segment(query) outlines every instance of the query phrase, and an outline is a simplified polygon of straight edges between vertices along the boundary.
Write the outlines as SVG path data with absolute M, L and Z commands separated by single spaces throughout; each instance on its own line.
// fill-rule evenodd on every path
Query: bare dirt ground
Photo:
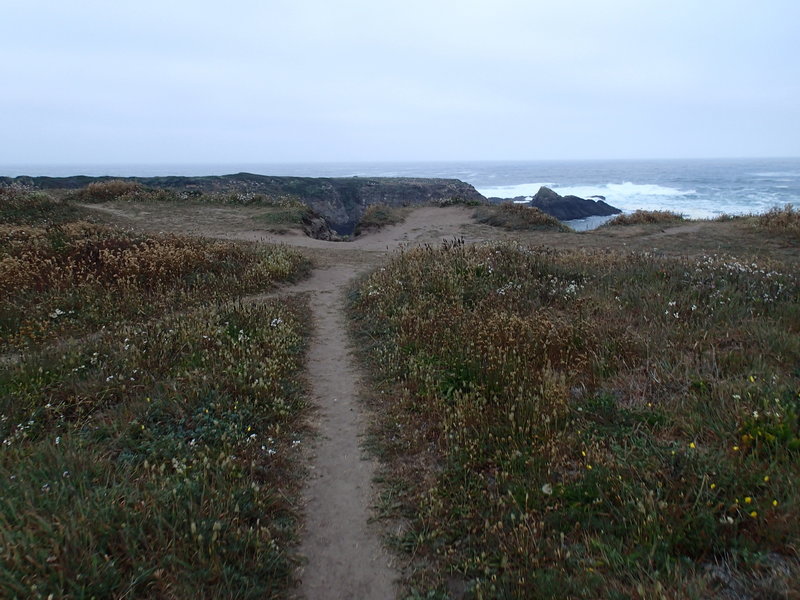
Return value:
M 314 260 L 315 268 L 310 278 L 294 286 L 281 289 L 278 294 L 310 293 L 316 327 L 309 353 L 307 369 L 315 411 L 313 424 L 319 436 L 309 458 L 309 476 L 305 496 L 305 528 L 300 549 L 306 560 L 299 574 L 301 584 L 297 594 L 307 599 L 385 599 L 397 596 L 396 580 L 400 570 L 380 544 L 380 531 L 369 523 L 374 495 L 372 480 L 376 466 L 360 449 L 360 438 L 365 433 L 367 416 L 357 396 L 361 375 L 350 353 L 344 314 L 344 293 L 355 277 L 379 265 L 397 248 L 439 243 L 445 239 L 463 238 L 466 242 L 506 239 L 561 248 L 618 248 L 681 255 L 744 252 L 745 256 L 766 255 L 797 262 L 797 246 L 767 235 L 755 234 L 742 223 L 690 223 L 671 226 L 640 226 L 618 227 L 582 233 L 520 232 L 510 233 L 474 222 L 471 209 L 463 207 L 426 207 L 413 210 L 404 222 L 345 243 L 314 240 L 296 232 L 276 236 L 258 226 L 259 209 L 255 207 L 204 207 L 192 206 L 108 204 L 91 206 L 106 220 L 146 231 L 183 233 L 219 238 L 295 245 Z

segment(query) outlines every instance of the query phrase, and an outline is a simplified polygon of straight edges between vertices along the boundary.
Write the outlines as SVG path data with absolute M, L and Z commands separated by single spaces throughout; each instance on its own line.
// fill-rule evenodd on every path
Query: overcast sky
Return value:
M 800 2 L 796 0 L 485 0 L 235 0 L 207 2 L 203 0 L 52 0 L 2 0 L 0 53 L 0 164 L 313 162 L 320 161 L 461 160 L 800 156 Z

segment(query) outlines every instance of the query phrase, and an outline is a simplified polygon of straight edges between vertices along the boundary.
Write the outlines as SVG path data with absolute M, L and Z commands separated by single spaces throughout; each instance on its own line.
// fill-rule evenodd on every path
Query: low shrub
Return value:
M 625 226 L 629 225 L 652 224 L 671 224 L 680 222 L 684 220 L 682 215 L 669 211 L 647 210 L 636 210 L 634 213 L 618 215 L 606 222 L 603 226 L 616 226 L 620 225 Z
M 788 235 L 796 240 L 800 240 L 800 210 L 795 209 L 792 204 L 786 204 L 783 208 L 776 207 L 756 218 L 756 224 L 758 228 L 773 233 Z
M 537 207 L 533 207 L 508 202 L 497 205 L 483 205 L 476 209 L 474 216 L 478 222 L 512 231 L 533 230 L 553 230 L 565 232 L 574 231 L 554 217 L 542 211 Z
M 125 195 L 134 194 L 143 190 L 143 186 L 137 182 L 122 180 L 106 180 L 91 183 L 75 195 L 80 201 L 87 202 L 103 202 L 117 199 Z

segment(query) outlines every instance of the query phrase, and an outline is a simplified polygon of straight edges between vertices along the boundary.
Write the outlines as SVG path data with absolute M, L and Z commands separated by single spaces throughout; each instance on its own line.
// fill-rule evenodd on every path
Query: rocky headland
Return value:
M 332 229 L 342 235 L 350 235 L 368 206 L 378 204 L 396 207 L 440 203 L 483 203 L 487 200 L 470 185 L 455 179 L 350 177 L 344 178 L 320 178 L 260 175 L 247 173 L 229 175 L 193 177 L 174 176 L 156 177 L 132 177 L 128 178 L 76 176 L 68 177 L 0 177 L 0 185 L 18 184 L 40 189 L 59 189 L 76 190 L 96 182 L 119 180 L 135 182 L 147 187 L 202 193 L 215 192 L 253 194 L 262 194 L 268 197 L 293 197 L 308 205 L 314 212 L 322 216 Z

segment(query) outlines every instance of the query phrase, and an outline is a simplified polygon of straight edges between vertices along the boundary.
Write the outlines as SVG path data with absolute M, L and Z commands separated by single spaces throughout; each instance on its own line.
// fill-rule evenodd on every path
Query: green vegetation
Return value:
M 405 251 L 361 282 L 351 297 L 352 318 L 375 374 L 377 423 L 373 442 L 387 463 L 384 511 L 409 523 L 392 542 L 410 557 L 409 597 L 448 597 L 448 589 L 464 588 L 474 598 L 704 598 L 720 593 L 756 597 L 785 597 L 800 586 L 797 550 L 800 539 L 800 337 L 800 283 L 795 269 L 782 264 L 717 256 L 675 260 L 646 253 L 537 249 L 514 244 L 448 245 Z
M 375 204 L 367 207 L 356 226 L 355 231 L 355 235 L 360 235 L 368 231 L 378 230 L 384 227 L 397 224 L 404 221 L 409 211 L 408 208 L 395 207 L 379 204 Z
M 293 581 L 293 560 L 288 548 L 295 542 L 296 526 L 290 500 L 299 487 L 294 456 L 303 428 L 304 400 L 300 384 L 309 313 L 306 302 L 276 299 L 252 304 L 231 301 L 303 274 L 309 265 L 297 254 L 285 248 L 248 246 L 170 236 L 146 236 L 77 221 L 54 226 L 8 225 L 8 221 L 28 221 L 2 204 L 0 234 L 0 317 L 3 350 L 0 389 L 0 587 L 9 598 L 89 597 L 244 598 L 283 597 Z
M 650 224 L 672 224 L 684 221 L 684 219 L 682 215 L 669 211 L 645 210 L 638 210 L 629 214 L 620 214 L 606 222 L 603 226 L 633 225 Z
M 476 209 L 474 217 L 478 222 L 512 231 L 539 230 L 553 230 L 571 233 L 572 229 L 555 218 L 537 208 L 508 202 L 497 205 L 483 205 Z

